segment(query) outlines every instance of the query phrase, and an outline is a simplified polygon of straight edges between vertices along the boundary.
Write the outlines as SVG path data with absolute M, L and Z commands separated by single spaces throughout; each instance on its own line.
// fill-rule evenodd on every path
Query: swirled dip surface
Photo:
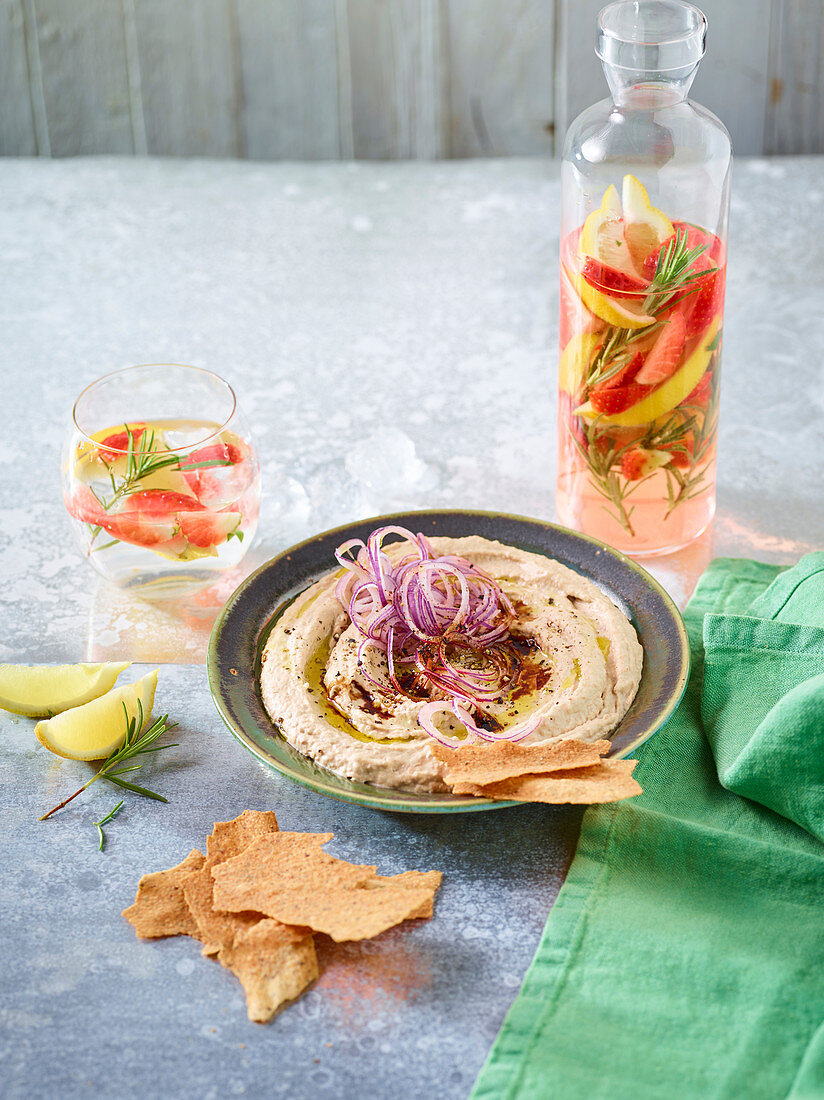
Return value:
M 414 792 L 446 790 L 441 765 L 430 753 L 431 739 L 416 722 L 420 703 L 398 693 L 388 680 L 385 657 L 374 647 L 368 647 L 358 665 L 359 634 L 333 592 L 341 571 L 337 569 L 308 588 L 286 609 L 273 628 L 264 651 L 261 678 L 262 699 L 272 720 L 296 749 L 339 775 L 362 782 Z M 537 712 L 541 723 L 523 744 L 573 737 L 588 741 L 609 736 L 628 709 L 639 685 L 644 651 L 628 619 L 596 585 L 554 560 L 474 536 L 459 539 L 431 538 L 436 553 L 460 555 L 493 577 L 513 602 L 518 616 L 510 631 L 517 671 L 500 701 L 486 708 L 484 719 L 497 733 Z M 442 729 L 461 732 L 463 728 L 457 719 L 448 719 Z

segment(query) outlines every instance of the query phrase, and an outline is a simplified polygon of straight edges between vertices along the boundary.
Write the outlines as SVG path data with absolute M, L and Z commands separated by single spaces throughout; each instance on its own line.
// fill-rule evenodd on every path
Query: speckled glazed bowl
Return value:
M 436 813 L 499 809 L 517 803 L 441 794 L 412 794 L 350 781 L 318 766 L 289 745 L 265 712 L 258 686 L 261 653 L 273 623 L 292 599 L 335 565 L 334 549 L 349 538 L 365 539 L 374 528 L 388 524 L 400 525 L 432 537 L 478 535 L 556 559 L 594 582 L 625 612 L 638 634 L 646 656 L 637 696 L 612 738 L 611 756 L 626 757 L 663 726 L 675 709 L 685 689 L 689 670 L 689 651 L 685 629 L 678 610 L 659 584 L 641 566 L 600 542 L 567 529 L 527 518 L 480 511 L 421 511 L 376 517 L 334 529 L 292 547 L 261 567 L 238 587 L 217 619 L 210 640 L 207 662 L 210 687 L 217 709 L 235 737 L 259 759 L 296 782 L 325 795 L 385 811 Z

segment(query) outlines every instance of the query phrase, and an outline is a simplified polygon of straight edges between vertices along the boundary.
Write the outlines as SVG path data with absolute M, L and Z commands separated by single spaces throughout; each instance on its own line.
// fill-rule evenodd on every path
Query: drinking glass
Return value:
M 221 572 L 237 565 L 247 551 L 256 530 L 260 497 L 260 471 L 251 437 L 231 386 L 212 371 L 181 364 L 147 364 L 115 371 L 88 385 L 74 404 L 62 462 L 63 498 L 84 557 L 107 579 L 146 598 L 174 598 L 206 586 Z

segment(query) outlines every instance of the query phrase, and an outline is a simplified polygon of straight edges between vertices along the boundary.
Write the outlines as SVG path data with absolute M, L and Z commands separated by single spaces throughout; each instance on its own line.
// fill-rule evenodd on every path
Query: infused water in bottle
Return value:
M 715 511 L 716 452 L 731 160 L 730 136 L 717 117 L 687 98 L 705 47 L 707 20 L 696 7 L 678 0 L 621 0 L 600 13 L 596 43 L 612 96 L 585 110 L 569 128 L 563 153 L 560 275 L 559 444 L 557 511 L 562 522 L 635 555 L 664 553 L 688 544 L 708 526 Z

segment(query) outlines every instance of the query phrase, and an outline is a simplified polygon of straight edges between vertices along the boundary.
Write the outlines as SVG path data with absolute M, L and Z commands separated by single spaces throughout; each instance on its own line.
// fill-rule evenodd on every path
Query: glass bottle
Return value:
M 567 132 L 562 163 L 562 198 L 557 512 L 562 522 L 637 556 L 668 552 L 688 544 L 710 524 L 715 510 L 716 443 L 732 143 L 724 126 L 712 113 L 686 98 L 705 48 L 707 19 L 697 8 L 680 0 L 620 0 L 603 9 L 599 18 L 596 51 L 602 62 L 612 96 L 583 111 Z

